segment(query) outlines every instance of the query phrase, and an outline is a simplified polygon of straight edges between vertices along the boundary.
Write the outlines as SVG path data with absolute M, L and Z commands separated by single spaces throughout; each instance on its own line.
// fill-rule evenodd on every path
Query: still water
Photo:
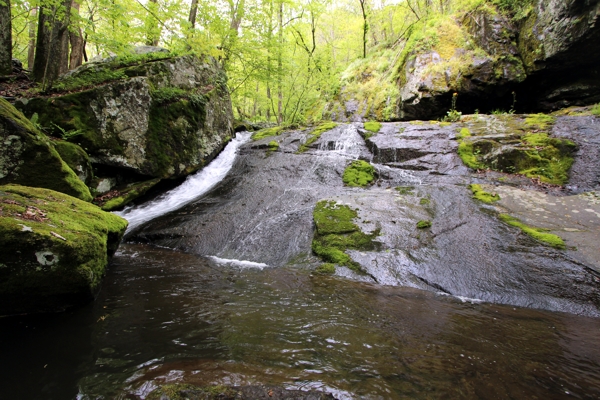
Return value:
M 0 393 L 2 399 L 78 399 L 142 398 L 157 385 L 166 382 L 186 382 L 201 385 L 226 384 L 273 384 L 293 388 L 314 388 L 330 391 L 338 399 L 453 398 L 476 399 L 523 398 L 600 398 L 600 320 L 560 313 L 467 302 L 451 297 L 405 288 L 380 286 L 313 274 L 300 263 L 277 269 L 242 263 L 229 263 L 176 251 L 135 244 L 124 244 L 114 258 L 98 300 L 88 307 L 60 315 L 0 318 L 2 383 Z

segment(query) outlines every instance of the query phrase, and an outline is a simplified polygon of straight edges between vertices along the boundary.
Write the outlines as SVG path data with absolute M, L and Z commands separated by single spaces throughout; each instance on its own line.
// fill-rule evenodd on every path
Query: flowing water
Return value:
M 300 156 L 286 153 L 297 140 L 293 135 L 281 142 L 282 152 L 267 156 L 239 138 L 223 152 L 240 153 L 225 166 L 220 157 L 200 173 L 210 177 L 214 166 L 228 174 L 221 183 L 193 176 L 185 185 L 200 183 L 199 189 L 180 188 L 154 202 L 122 213 L 135 225 L 113 259 L 97 301 L 88 306 L 59 315 L 0 318 L 0 399 L 141 399 L 158 386 L 172 381 L 202 385 L 274 385 L 298 389 L 317 389 L 330 392 L 338 399 L 458 398 L 463 399 L 534 398 L 555 399 L 570 398 L 589 399 L 600 398 L 600 319 L 571 314 L 489 303 L 430 290 L 394 286 L 311 273 L 318 261 L 309 253 L 312 234 L 311 211 L 315 201 L 328 196 L 361 194 L 359 189 L 347 189 L 337 182 L 347 160 L 365 155 L 360 143 L 323 145 L 329 135 L 341 135 L 345 143 L 352 143 L 355 131 L 348 127 L 324 134 L 320 147 Z M 390 170 L 383 185 L 421 182 L 419 175 Z M 526 276 L 518 276 L 519 285 L 525 285 Z

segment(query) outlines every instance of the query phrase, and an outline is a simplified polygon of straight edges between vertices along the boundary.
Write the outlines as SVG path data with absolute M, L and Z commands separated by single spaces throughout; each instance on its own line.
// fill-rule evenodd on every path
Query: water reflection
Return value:
M 2 374 L 10 398 L 73 398 L 78 391 L 80 398 L 142 398 L 158 384 L 171 381 L 183 381 L 198 384 L 276 384 L 291 388 L 320 388 L 333 392 L 337 398 L 563 398 L 568 394 L 577 398 L 600 398 L 600 320 L 556 313 L 486 304 L 475 304 L 412 289 L 371 285 L 332 277 L 314 276 L 300 266 L 257 269 L 241 268 L 174 251 L 134 244 L 124 245 L 114 259 L 98 301 L 90 309 L 60 317 L 61 321 L 29 318 L 27 327 L 2 342 L 2 365 L 12 367 Z M 61 356 L 60 373 L 42 372 L 44 360 L 58 360 Z M 23 325 L 24 319 L 1 319 L 2 333 Z

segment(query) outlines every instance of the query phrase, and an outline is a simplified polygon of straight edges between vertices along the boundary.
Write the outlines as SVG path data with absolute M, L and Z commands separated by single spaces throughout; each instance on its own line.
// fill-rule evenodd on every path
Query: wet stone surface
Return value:
M 198 254 L 279 266 L 299 263 L 313 269 L 322 262 L 310 252 L 314 228 L 311 213 L 318 200 L 329 199 L 357 210 L 356 222 L 366 234 L 378 230 L 378 250 L 366 252 L 347 250 L 352 259 L 361 266 L 361 274 L 337 265 L 336 274 L 354 279 L 387 285 L 411 287 L 464 298 L 594 316 L 600 316 L 599 275 L 600 259 L 596 244 L 598 233 L 598 205 L 589 205 L 588 197 L 565 197 L 561 190 L 546 194 L 528 178 L 497 173 L 476 174 L 463 165 L 457 154 L 457 134 L 466 123 L 417 122 L 383 123 L 380 132 L 369 135 L 360 123 L 344 124 L 324 133 L 307 151 L 299 154 L 297 150 L 310 134 L 310 130 L 290 132 L 243 145 L 231 171 L 223 182 L 201 199 L 177 211 L 155 219 L 129 235 L 129 240 L 145 242 Z M 524 117 L 520 116 L 467 118 L 467 126 L 481 135 L 508 141 L 522 129 Z M 498 213 L 507 213 L 532 226 L 548 229 L 566 240 L 567 251 L 556 250 L 499 221 Z M 373 162 L 378 176 L 373 185 L 365 189 L 344 187 L 341 178 L 345 167 L 355 158 Z M 486 190 L 499 194 L 502 200 L 494 205 L 486 205 L 472 198 L 468 183 L 483 183 Z M 593 137 L 595 118 L 557 124 L 578 125 L 579 131 Z M 278 151 L 271 152 L 264 145 L 274 140 L 279 143 Z M 417 229 L 418 221 L 430 221 L 431 228 Z M 587 168 L 599 161 L 590 159 L 581 163 Z M 585 185 L 593 185 L 593 178 L 587 178 Z

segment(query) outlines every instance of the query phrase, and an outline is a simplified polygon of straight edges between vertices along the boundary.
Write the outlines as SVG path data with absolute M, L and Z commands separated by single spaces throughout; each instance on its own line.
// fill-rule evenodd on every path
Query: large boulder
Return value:
M 600 0 L 538 0 L 527 18 L 521 23 L 518 43 L 519 51 L 528 75 L 525 90 L 522 91 L 529 106 L 543 110 L 556 109 L 568 106 L 590 104 L 600 101 L 600 53 L 597 48 L 600 41 L 600 25 L 598 20 L 600 15 Z
M 103 211 L 91 204 L 52 190 L 13 185 L 0 186 L 0 315 L 34 312 L 55 311 L 80 303 L 91 300 L 99 287 L 109 256 L 115 252 L 127 226 L 127 221 L 118 216 Z
M 52 189 L 78 198 L 90 202 L 92 198 L 88 189 L 69 166 L 62 160 L 50 140 L 42 133 L 20 112 L 5 100 L 0 98 L 0 184 L 13 183 L 22 185 Z
M 200 168 L 221 150 L 232 131 L 233 116 L 224 72 L 213 58 L 201 59 L 195 56 L 172 57 L 163 53 L 151 53 L 156 55 L 149 58 L 145 55 L 125 57 L 109 58 L 107 62 L 90 63 L 66 76 L 55 85 L 57 89 L 70 94 L 21 100 L 16 104 L 28 115 L 38 114 L 40 124 L 49 127 L 57 125 L 61 132 L 67 133 L 68 140 L 82 146 L 89 153 L 93 165 L 114 167 L 147 177 L 170 178 L 184 176 Z
M 509 19 L 488 8 L 482 8 L 466 15 L 461 22 L 451 18 L 436 20 L 427 29 L 433 28 L 437 37 L 432 46 L 416 45 L 414 50 L 407 55 L 400 69 L 400 89 L 398 118 L 406 120 L 442 117 L 452 106 L 452 95 L 457 92 L 458 104 L 453 105 L 464 111 L 484 110 L 503 105 L 508 109 L 513 101 L 511 92 L 526 78 L 525 70 L 515 45 L 516 29 Z

